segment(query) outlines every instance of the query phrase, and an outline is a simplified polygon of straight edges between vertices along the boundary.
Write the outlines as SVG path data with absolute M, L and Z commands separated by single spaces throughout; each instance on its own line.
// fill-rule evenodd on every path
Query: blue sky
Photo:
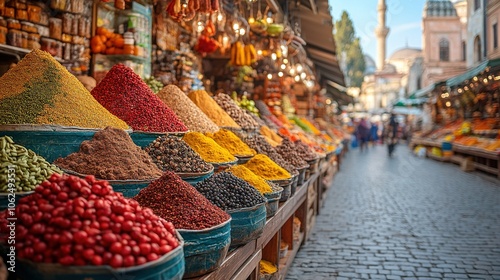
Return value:
M 407 45 L 410 47 L 422 48 L 422 16 L 425 0 L 385 0 L 388 7 L 386 15 L 386 23 L 390 30 L 387 40 L 387 58 L 396 50 L 403 48 Z M 343 10 L 347 11 L 353 22 L 357 36 L 361 38 L 362 47 L 364 52 L 376 60 L 376 42 L 374 30 L 377 25 L 377 8 L 378 0 L 328 0 L 332 9 L 332 14 L 334 21 L 338 20 Z

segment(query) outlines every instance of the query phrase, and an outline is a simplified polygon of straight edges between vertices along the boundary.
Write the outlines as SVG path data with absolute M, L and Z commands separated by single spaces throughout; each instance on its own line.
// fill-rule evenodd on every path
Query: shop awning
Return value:
M 435 89 L 436 85 L 435 83 L 433 84 L 431 84 L 412 93 L 409 97 L 410 99 L 414 99 L 422 97 L 427 96 L 429 92 L 431 92 Z
M 331 15 L 328 10 L 323 8 L 328 6 L 328 1 L 324 0 L 313 1 L 319 9 L 317 14 L 306 5 L 302 6 L 291 11 L 294 16 L 300 19 L 301 37 L 306 43 L 305 48 L 308 56 L 313 63 L 320 77 L 321 84 L 325 84 L 329 80 L 334 82 L 342 86 L 345 86 L 344 76 L 340 68 L 336 55 L 336 47 L 333 32 L 333 25 Z
M 453 77 L 447 80 L 446 83 L 447 86 L 452 87 L 457 86 L 463 83 L 464 81 L 469 80 L 485 71 L 487 68 L 492 67 L 500 67 L 500 59 L 496 59 L 494 60 L 488 60 L 483 62 L 477 66 L 468 70 L 468 71 L 463 74 Z
M 426 102 L 427 100 L 427 98 L 421 98 L 415 99 L 407 98 L 403 98 L 396 100 L 393 105 L 395 107 L 407 107 L 418 106 Z
M 327 83 L 325 88 L 326 90 L 326 95 L 330 97 L 334 100 L 340 105 L 347 105 L 351 103 L 354 103 L 354 98 L 343 91 L 339 89 L 339 87 L 334 84 L 330 83 Z

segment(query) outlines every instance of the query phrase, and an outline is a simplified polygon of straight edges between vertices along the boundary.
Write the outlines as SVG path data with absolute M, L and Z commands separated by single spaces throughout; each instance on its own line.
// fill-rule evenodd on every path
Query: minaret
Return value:
M 377 39 L 377 59 L 376 64 L 378 72 L 383 69 L 385 64 L 386 52 L 386 39 L 390 29 L 386 25 L 386 12 L 387 8 L 385 0 L 379 0 L 378 5 L 378 25 L 375 30 L 375 32 Z

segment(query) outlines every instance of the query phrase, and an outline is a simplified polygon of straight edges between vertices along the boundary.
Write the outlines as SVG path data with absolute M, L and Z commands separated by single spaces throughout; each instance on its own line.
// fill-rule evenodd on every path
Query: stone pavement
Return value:
M 351 149 L 342 163 L 341 169 L 329 190 L 324 204 L 310 238 L 297 255 L 286 279 L 291 280 L 352 279 L 500 279 L 500 181 L 487 175 L 462 172 L 458 165 L 414 157 L 405 146 L 399 144 L 393 157 L 389 159 L 385 146 L 372 147 L 363 153 L 356 149 Z

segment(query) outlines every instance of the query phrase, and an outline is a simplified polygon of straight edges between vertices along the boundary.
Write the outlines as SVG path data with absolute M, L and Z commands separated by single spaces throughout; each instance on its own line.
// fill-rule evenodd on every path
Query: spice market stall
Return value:
M 46 279 L 52 277 L 83 279 L 103 274 L 122 274 L 141 278 L 256 279 L 263 277 L 284 277 L 301 245 L 306 242 L 338 165 L 337 157 L 343 139 L 298 110 L 291 87 L 313 83 L 314 71 L 299 54 L 305 55 L 298 45 L 291 43 L 294 36 L 281 13 L 260 2 L 192 1 L 185 3 L 176 0 L 151 3 L 136 1 L 94 2 L 92 20 L 90 72 L 98 82 L 88 90 L 54 57 L 41 50 L 30 51 L 16 66 L 0 77 L 0 110 L 11 113 L 0 116 L 0 147 L 5 155 L 0 164 L 16 164 L 21 179 L 14 191 L 20 199 L 16 207 L 0 213 L 5 216 L 12 210 L 20 217 L 23 240 L 19 244 L 19 260 L 33 272 L 19 279 Z M 2 173 L 0 179 L 7 182 L 7 174 Z M 217 72 L 220 63 L 228 66 Z M 10 191 L 2 189 L 2 199 Z M 37 208 L 32 207 L 31 201 L 39 202 Z

